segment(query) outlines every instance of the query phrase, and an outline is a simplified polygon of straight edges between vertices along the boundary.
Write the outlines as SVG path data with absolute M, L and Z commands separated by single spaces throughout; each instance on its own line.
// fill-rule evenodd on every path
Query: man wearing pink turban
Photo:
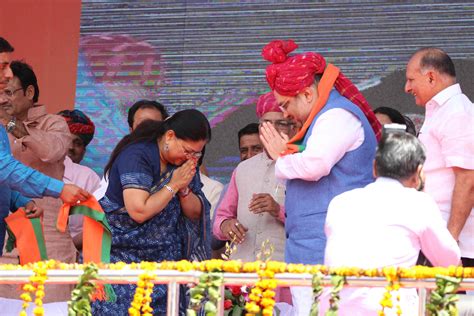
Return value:
M 284 229 L 285 214 L 283 205 L 285 188 L 283 183 L 276 181 L 274 168 L 276 164 L 265 151 L 240 163 L 233 173 L 227 190 L 221 202 L 216 210 L 216 216 L 213 227 L 213 233 L 220 240 L 233 240 L 239 244 L 237 252 L 231 254 L 231 259 L 240 259 L 246 261 L 255 261 L 263 242 L 268 240 L 274 245 L 274 251 L 272 259 L 284 261 L 285 234 Z M 291 137 L 295 131 L 295 123 L 285 118 L 274 98 L 273 93 L 269 92 L 259 97 L 256 111 L 259 118 L 260 124 L 267 123 L 271 125 L 279 132 Z
M 335 66 L 328 64 L 321 55 L 311 52 L 287 56 L 298 47 L 293 41 L 283 41 L 277 40 L 266 45 L 262 52 L 263 57 L 272 64 L 266 68 L 266 78 L 285 117 L 291 118 L 302 124 L 301 130 L 291 139 L 282 136 L 270 125 L 263 125 L 261 129 L 262 142 L 270 156 L 276 160 L 275 169 L 276 177 L 286 181 L 286 194 L 285 203 L 286 217 L 285 228 L 286 232 L 285 261 L 290 263 L 323 264 L 326 241 L 324 226 L 329 202 L 336 196 L 346 191 L 365 186 L 373 181 L 372 164 L 381 127 L 366 100 L 354 85 Z M 291 291 L 296 315 L 308 315 L 311 307 L 311 288 L 295 288 Z

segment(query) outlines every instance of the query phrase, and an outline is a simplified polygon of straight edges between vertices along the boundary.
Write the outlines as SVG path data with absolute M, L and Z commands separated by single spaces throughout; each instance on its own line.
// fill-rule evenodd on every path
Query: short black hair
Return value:
M 393 123 L 405 125 L 407 125 L 403 116 L 398 110 L 388 107 L 379 107 L 374 110 L 374 114 L 378 114 L 376 113 L 387 115 Z
M 0 37 L 0 53 L 10 53 L 14 51 L 14 47 L 5 39 L 2 37 Z
M 384 133 L 378 145 L 375 157 L 375 168 L 378 176 L 392 178 L 398 180 L 406 180 L 416 173 L 418 166 L 423 165 L 426 159 L 426 156 L 424 148 L 420 141 L 414 136 L 408 133 L 402 131 Z
M 158 110 L 161 114 L 164 120 L 165 119 L 169 117 L 169 115 L 165 107 L 160 103 L 156 101 L 150 100 L 140 100 L 138 101 L 132 105 L 128 111 L 128 116 L 127 120 L 130 128 L 132 128 L 134 121 L 134 117 L 136 113 L 139 109 L 143 109 L 152 108 Z
M 415 136 L 417 136 L 417 132 L 416 127 L 414 123 L 411 119 L 411 118 L 406 115 L 403 115 L 406 123 L 406 132 Z
M 259 134 L 259 124 L 257 123 L 250 123 L 238 131 L 238 141 L 240 145 L 240 140 L 242 136 L 246 135 Z
M 18 78 L 25 94 L 27 88 L 31 85 L 35 90 L 33 98 L 34 103 L 38 102 L 39 96 L 39 88 L 36 76 L 31 66 L 21 61 L 13 61 L 10 66 L 14 77 Z
M 453 61 L 446 52 L 439 48 L 433 47 L 426 47 L 418 50 L 415 54 L 421 54 L 420 67 L 421 69 L 432 68 L 438 71 L 442 74 L 444 74 L 454 78 L 456 77 L 455 67 Z
M 416 130 L 415 126 L 413 122 L 408 116 L 404 115 L 397 110 L 389 107 L 379 107 L 374 110 L 374 114 L 378 114 L 376 113 L 387 115 L 393 123 L 405 125 L 406 127 L 405 131 L 415 136 L 416 136 Z

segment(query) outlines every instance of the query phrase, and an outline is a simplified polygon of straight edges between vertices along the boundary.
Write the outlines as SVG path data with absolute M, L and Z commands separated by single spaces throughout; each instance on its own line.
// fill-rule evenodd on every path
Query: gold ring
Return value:
M 238 223 L 237 221 L 235 224 L 236 227 L 239 227 L 240 225 L 239 221 Z

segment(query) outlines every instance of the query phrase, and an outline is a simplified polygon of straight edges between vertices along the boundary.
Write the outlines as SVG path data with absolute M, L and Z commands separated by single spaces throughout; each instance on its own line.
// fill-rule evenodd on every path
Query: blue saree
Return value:
M 99 201 L 105 211 L 112 233 L 111 262 L 127 262 L 154 261 L 203 260 L 210 258 L 210 217 L 209 213 L 210 207 L 201 190 L 202 185 L 197 171 L 190 185 L 190 189 L 201 199 L 203 207 L 201 219 L 197 221 L 190 220 L 182 214 L 178 196 L 174 197 L 161 212 L 149 220 L 141 224 L 133 221 L 124 207 L 123 190 L 129 188 L 142 189 L 152 194 L 160 189 L 170 181 L 175 166 L 161 173 L 158 147 L 155 142 L 144 142 L 130 145 L 123 150 L 114 162 L 109 174 L 109 186 L 104 197 Z M 97 301 L 93 303 L 93 315 L 127 315 L 135 291 L 136 285 L 112 285 L 117 297 L 117 302 L 101 302 Z M 166 315 L 167 292 L 166 285 L 155 285 L 152 297 L 152 306 L 155 315 Z M 183 289 L 180 294 L 180 314 L 185 312 L 186 298 Z

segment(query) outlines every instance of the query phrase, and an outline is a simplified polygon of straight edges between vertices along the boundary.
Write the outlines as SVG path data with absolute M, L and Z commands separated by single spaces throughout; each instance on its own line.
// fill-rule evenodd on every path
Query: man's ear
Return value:
M 426 73 L 426 74 L 428 78 L 428 80 L 430 84 L 434 84 L 434 83 L 436 79 L 436 73 L 432 70 L 428 70 Z
M 26 90 L 25 95 L 29 100 L 33 100 L 34 99 L 35 89 L 33 86 L 34 85 L 29 85 Z
M 303 92 L 302 90 L 302 95 L 304 96 L 305 100 L 308 104 L 312 104 L 314 103 L 316 98 L 317 98 L 317 89 L 315 85 L 311 85 L 311 86 L 304 88 Z

